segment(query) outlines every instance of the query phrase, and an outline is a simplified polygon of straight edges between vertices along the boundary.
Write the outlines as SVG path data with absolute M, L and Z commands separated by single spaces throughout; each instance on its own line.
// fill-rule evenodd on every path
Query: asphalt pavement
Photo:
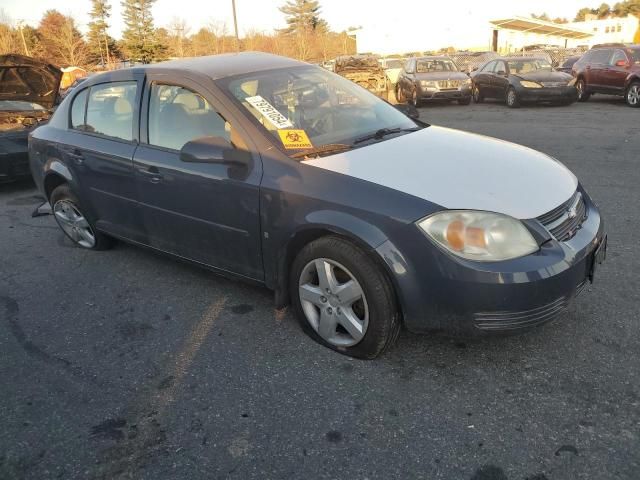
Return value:
M 595 280 L 561 319 L 522 336 L 473 340 L 402 333 L 396 346 L 376 361 L 356 361 L 330 351 L 304 336 L 290 312 L 275 312 L 270 291 L 217 277 L 206 271 L 123 243 L 106 252 L 92 252 L 73 247 L 49 216 L 32 218 L 31 213 L 41 201 L 29 182 L 0 187 L 0 479 L 464 479 L 483 480 L 640 479 L 640 173 L 640 111 L 626 107 L 620 99 L 595 96 L 590 102 L 566 107 L 532 107 L 510 110 L 497 103 L 466 106 L 435 104 L 420 108 L 423 121 L 472 131 L 523 144 L 555 156 L 573 170 L 602 210 L 609 234 L 609 256 Z

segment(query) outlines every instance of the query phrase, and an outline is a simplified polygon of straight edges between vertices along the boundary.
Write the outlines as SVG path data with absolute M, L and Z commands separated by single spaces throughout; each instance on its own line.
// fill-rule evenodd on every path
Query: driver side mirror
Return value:
M 235 165 L 247 165 L 251 159 L 251 153 L 236 149 L 232 144 L 222 137 L 214 136 L 207 136 L 198 138 L 188 142 L 180 149 L 180 160 L 189 163 L 205 163 Z

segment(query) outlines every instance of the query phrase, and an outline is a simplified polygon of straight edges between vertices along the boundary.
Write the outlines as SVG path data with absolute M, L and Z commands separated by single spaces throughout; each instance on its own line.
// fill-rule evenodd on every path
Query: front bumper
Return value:
M 418 98 L 421 100 L 429 100 L 446 99 L 450 100 L 471 98 L 471 84 L 453 89 L 446 89 L 419 87 L 418 90 Z
M 586 284 L 594 261 L 594 252 L 604 237 L 604 226 L 597 208 L 584 193 L 588 216 L 574 237 L 564 243 L 550 239 L 534 254 L 508 261 L 487 263 L 467 261 L 444 252 L 427 239 L 415 225 L 408 225 L 417 234 L 411 239 L 413 232 L 388 241 L 378 247 L 377 252 L 386 262 L 392 275 L 402 308 L 405 325 L 412 332 L 442 331 L 447 333 L 468 336 L 525 330 L 554 319 L 561 315 Z
M 524 102 L 550 102 L 568 102 L 577 100 L 577 89 L 573 86 L 566 86 L 564 87 L 554 87 L 532 88 L 528 88 L 520 87 L 517 91 L 520 100 Z

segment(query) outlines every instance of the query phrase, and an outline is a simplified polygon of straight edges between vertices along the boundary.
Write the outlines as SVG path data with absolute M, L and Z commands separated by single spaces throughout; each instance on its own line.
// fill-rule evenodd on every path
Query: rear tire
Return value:
M 640 81 L 633 81 L 629 86 L 625 94 L 625 98 L 627 105 L 633 108 L 640 108 Z
M 400 316 L 392 287 L 384 271 L 363 251 L 352 243 L 339 237 L 327 236 L 311 242 L 302 249 L 294 261 L 290 273 L 290 294 L 295 312 L 303 331 L 320 344 L 345 355 L 363 359 L 372 359 L 380 355 L 396 341 L 400 330 Z
M 506 103 L 509 108 L 519 108 L 520 106 L 520 102 L 516 91 L 514 87 L 509 87 L 506 94 Z
M 82 206 L 78 198 L 71 189 L 68 184 L 61 184 L 52 191 L 49 201 L 51 205 L 55 219 L 58 224 L 67 237 L 72 240 L 75 245 L 82 248 L 93 250 L 104 250 L 110 248 L 113 243 L 112 239 L 97 230 L 93 220 Z
M 577 97 L 577 101 L 580 102 L 584 102 L 588 101 L 591 95 L 592 94 L 587 91 L 587 87 L 586 83 L 583 78 L 580 78 L 576 83 Z

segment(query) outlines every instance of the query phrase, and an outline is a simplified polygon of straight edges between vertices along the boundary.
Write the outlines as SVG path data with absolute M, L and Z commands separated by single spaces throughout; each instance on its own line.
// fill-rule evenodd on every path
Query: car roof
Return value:
M 442 59 L 451 60 L 451 58 L 449 56 L 445 55 L 432 55 L 430 56 L 425 56 L 415 57 L 417 61 L 418 60 L 435 60 Z
M 536 60 L 547 60 L 546 58 L 538 56 L 510 56 L 508 57 L 499 57 L 491 60 L 517 61 Z
M 215 80 L 226 77 L 255 72 L 274 69 L 309 65 L 307 63 L 276 55 L 260 52 L 242 52 L 180 59 L 146 65 L 142 67 L 133 67 L 148 70 L 160 69 L 167 70 L 186 70 L 199 73 Z

